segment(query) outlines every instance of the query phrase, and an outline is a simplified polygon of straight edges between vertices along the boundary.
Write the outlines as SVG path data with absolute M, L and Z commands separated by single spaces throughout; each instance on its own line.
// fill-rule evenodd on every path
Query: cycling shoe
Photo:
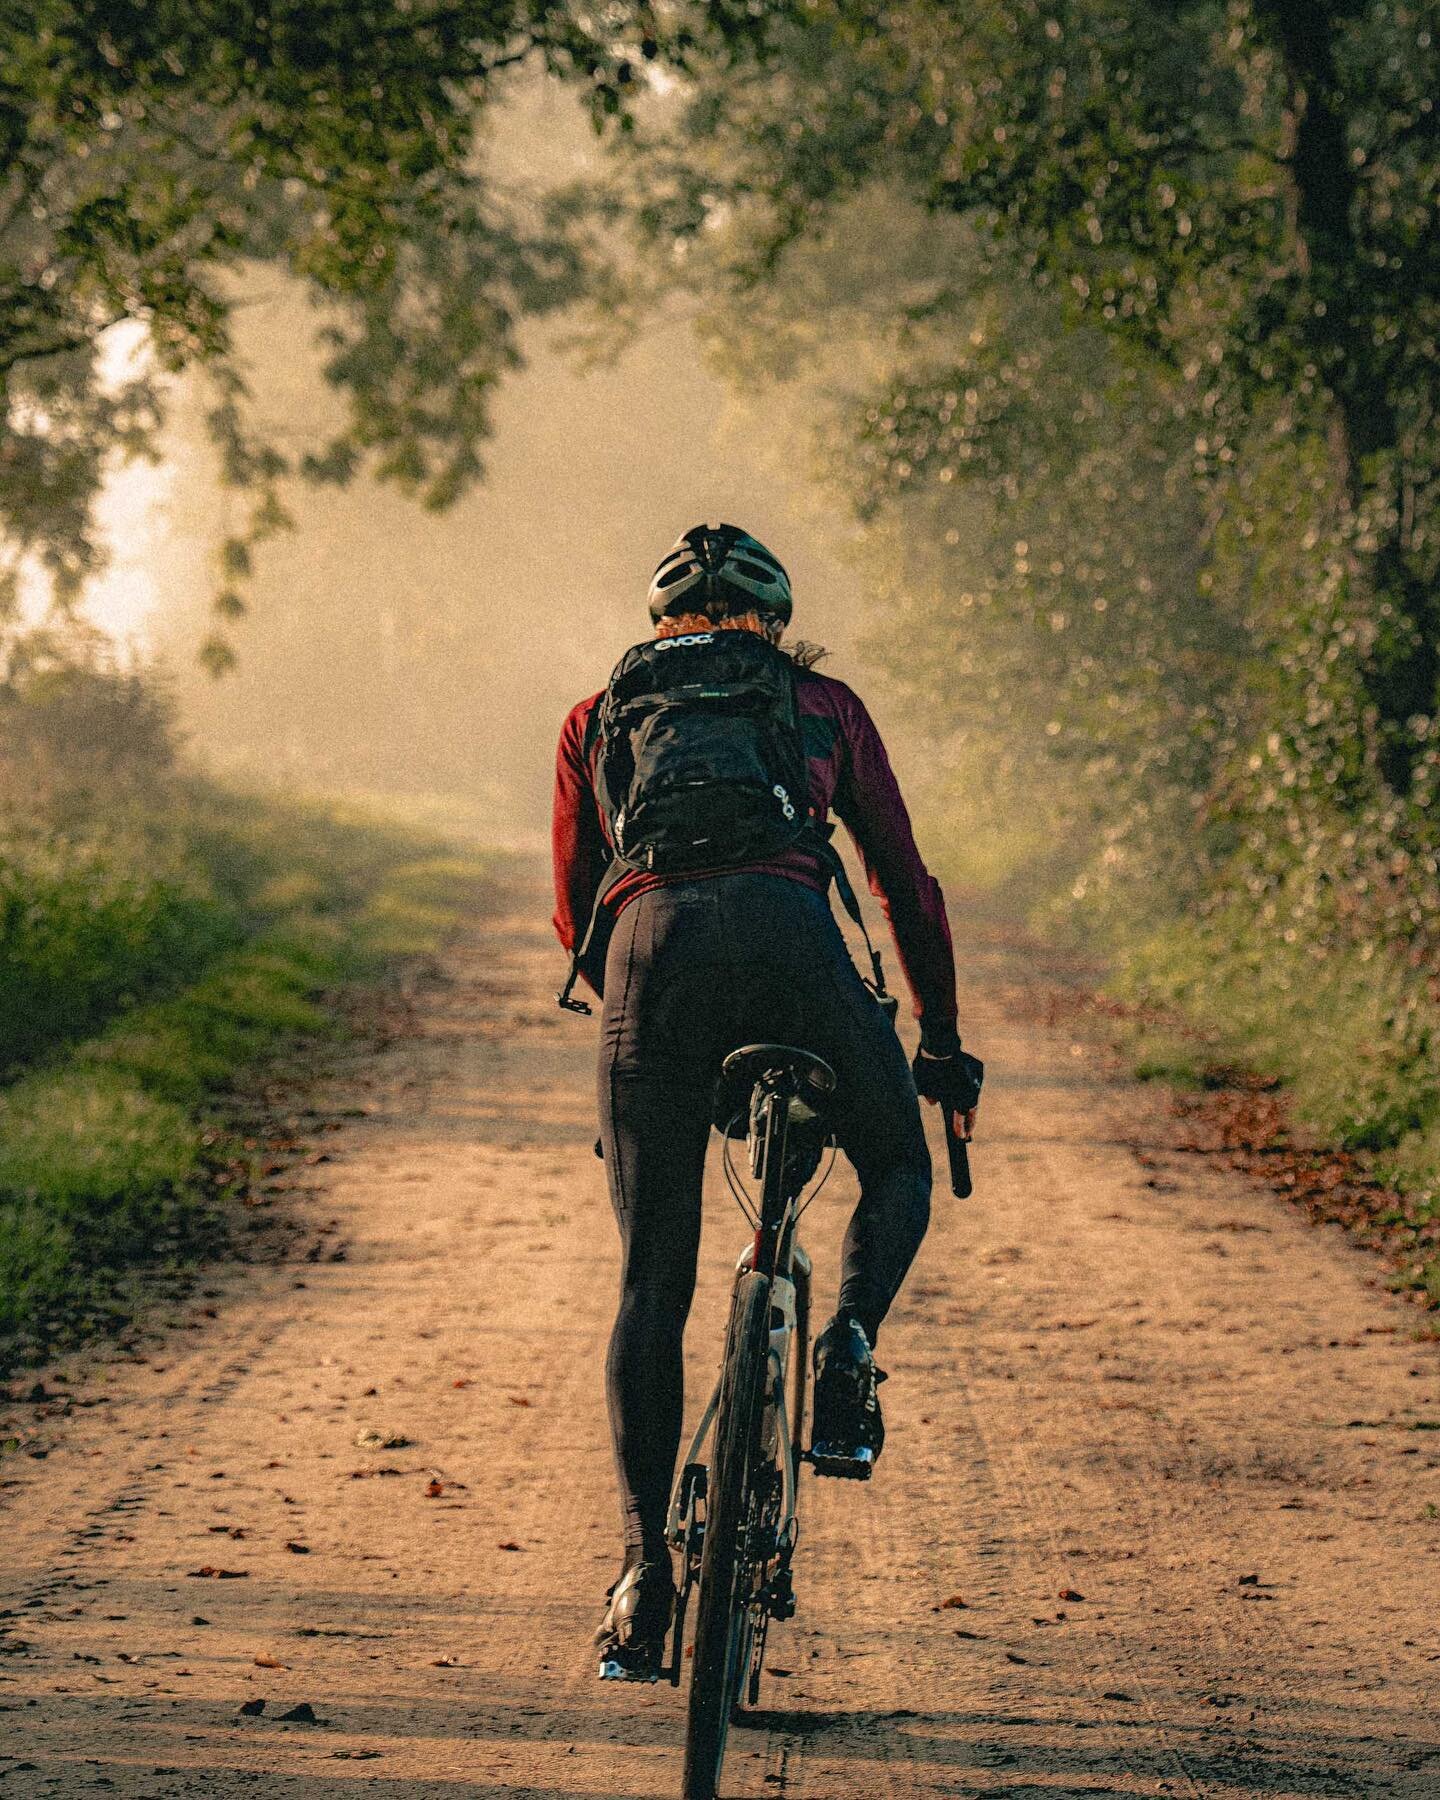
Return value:
M 594 1638 L 600 1653 L 599 1674 L 600 1679 L 652 1682 L 659 1681 L 666 1640 L 674 1613 L 675 1591 L 669 1559 L 662 1561 L 640 1561 L 624 1572 L 608 1592 L 609 1605 Z
M 876 1387 L 887 1375 L 876 1367 L 864 1327 L 850 1317 L 836 1317 L 816 1342 L 814 1354 L 815 1379 L 812 1445 L 808 1457 L 818 1474 L 850 1479 L 868 1480 L 884 1445 L 884 1426 Z

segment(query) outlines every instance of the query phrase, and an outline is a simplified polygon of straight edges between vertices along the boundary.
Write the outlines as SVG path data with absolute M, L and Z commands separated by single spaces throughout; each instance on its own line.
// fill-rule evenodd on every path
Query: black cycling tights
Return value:
M 715 1079 L 724 1055 L 745 1043 L 790 1042 L 822 1056 L 837 1071 L 836 1135 L 859 1176 L 861 1194 L 845 1239 L 838 1308 L 859 1318 L 872 1342 L 928 1227 L 931 1172 L 913 1081 L 898 1037 L 858 976 L 825 897 L 788 877 L 746 873 L 673 884 L 633 899 L 620 915 L 607 955 L 598 1095 L 606 1164 L 623 1246 L 621 1297 L 607 1362 L 607 1390 L 628 1550 L 659 1550 L 682 1425 L 682 1338 L 694 1288 L 701 1215 L 701 1181 Z

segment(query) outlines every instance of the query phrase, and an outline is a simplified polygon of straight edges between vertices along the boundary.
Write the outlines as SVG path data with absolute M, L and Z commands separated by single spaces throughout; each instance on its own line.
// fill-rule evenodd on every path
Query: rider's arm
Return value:
M 553 924 L 564 948 L 571 952 L 587 930 L 598 889 L 610 861 L 596 802 L 592 776 L 584 750 L 585 724 L 595 700 L 577 704 L 565 721 L 558 746 L 552 826 L 552 843 L 556 905 Z
M 862 702 L 847 686 L 839 685 L 845 754 L 833 806 L 855 841 L 870 885 L 888 921 L 913 998 L 916 1016 L 931 1033 L 953 1025 L 956 1017 L 954 954 L 942 890 L 920 856 L 907 810 L 881 737 Z

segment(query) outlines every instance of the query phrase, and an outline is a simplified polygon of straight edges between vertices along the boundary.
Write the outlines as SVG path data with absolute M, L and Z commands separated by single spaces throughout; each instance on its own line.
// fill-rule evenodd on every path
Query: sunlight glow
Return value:
M 149 647 L 149 624 L 160 597 L 151 568 L 152 555 L 163 532 L 163 510 L 173 485 L 174 471 L 169 464 L 137 460 L 113 465 L 95 507 L 95 533 L 110 553 L 108 562 L 87 589 L 79 612 L 123 648 L 142 651 Z M 103 387 L 113 390 L 144 371 L 149 358 L 146 325 L 141 321 L 125 320 L 104 333 L 99 342 L 98 375 Z M 50 583 L 43 567 L 27 566 L 21 577 L 22 612 L 27 620 L 38 625 L 47 617 L 51 603 Z

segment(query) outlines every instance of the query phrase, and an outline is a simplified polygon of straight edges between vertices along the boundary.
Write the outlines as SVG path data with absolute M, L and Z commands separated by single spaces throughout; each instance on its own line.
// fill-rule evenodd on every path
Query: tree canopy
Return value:
M 1012 769 L 1027 814 L 1047 794 L 1075 849 L 1075 892 L 1100 893 L 1139 868 L 1186 906 L 1246 891 L 1284 929 L 1407 935 L 1436 925 L 1437 479 L 1440 475 L 1440 233 L 1436 232 L 1440 10 L 1433 3 L 1320 5 L 1306 0 L 1197 0 L 1184 4 L 814 0 L 801 21 L 778 21 L 763 59 L 700 70 L 680 96 L 647 112 L 621 155 L 608 207 L 640 236 L 647 287 L 678 283 L 696 295 L 717 357 L 774 423 L 774 384 L 790 377 L 808 396 L 787 422 L 810 437 L 832 489 L 870 522 L 869 550 L 886 593 L 883 653 L 954 744 L 968 779 Z
M 491 389 L 515 358 L 515 321 L 574 294 L 575 251 L 519 200 L 486 180 L 481 125 L 504 72 L 529 62 L 578 87 L 597 120 L 622 120 L 636 68 L 653 61 L 681 68 L 699 46 L 753 42 L 760 24 L 745 5 L 655 8 L 641 0 L 617 0 L 599 10 L 552 0 L 223 0 L 17 0 L 0 18 L 0 385 L 7 421 L 0 463 L 0 527 L 9 556 L 5 597 L 12 607 L 20 559 L 39 559 L 65 600 L 97 565 L 92 506 L 109 460 L 154 449 L 169 376 L 200 370 L 211 389 L 210 423 L 226 482 L 251 492 L 249 522 L 224 545 L 220 617 L 238 615 L 252 544 L 284 522 L 278 484 L 288 473 L 337 482 L 364 468 L 442 508 L 479 474 Z M 232 325 L 258 267 L 282 271 L 311 292 L 327 374 L 344 406 L 341 428 L 295 455 L 255 431 Z M 126 320 L 143 328 L 150 356 L 119 372 L 104 363 L 105 332 Z M 209 652 L 218 667 L 228 653 L 218 637 Z
M 1056 809 L 1093 850 L 1074 891 L 1099 892 L 1139 858 L 1191 896 L 1247 884 L 1275 917 L 1384 919 L 1401 934 L 1434 916 L 1440 373 L 1436 0 L 1050 0 L 803 0 L 699 6 L 369 0 L 357 7 L 26 3 L 6 16 L 0 351 L 8 408 L 0 513 L 12 550 L 44 556 L 63 590 L 93 566 L 90 504 L 108 455 L 152 445 L 169 372 L 203 368 L 227 479 L 252 491 L 253 515 L 223 553 L 241 582 L 253 540 L 278 525 L 282 476 L 344 481 L 363 467 L 441 507 L 478 474 L 492 386 L 514 362 L 516 318 L 589 293 L 611 335 L 677 287 L 695 296 L 711 350 L 765 423 L 808 438 L 827 491 L 863 520 L 895 670 L 956 753 L 1063 796 Z M 268 265 L 308 285 L 343 423 L 297 457 L 253 432 L 232 330 L 249 272 Z M 616 151 L 608 183 L 543 209 L 486 178 L 482 123 L 504 70 L 530 62 L 583 92 Z M 131 380 L 103 380 L 96 343 L 120 319 L 142 322 L 154 356 Z

